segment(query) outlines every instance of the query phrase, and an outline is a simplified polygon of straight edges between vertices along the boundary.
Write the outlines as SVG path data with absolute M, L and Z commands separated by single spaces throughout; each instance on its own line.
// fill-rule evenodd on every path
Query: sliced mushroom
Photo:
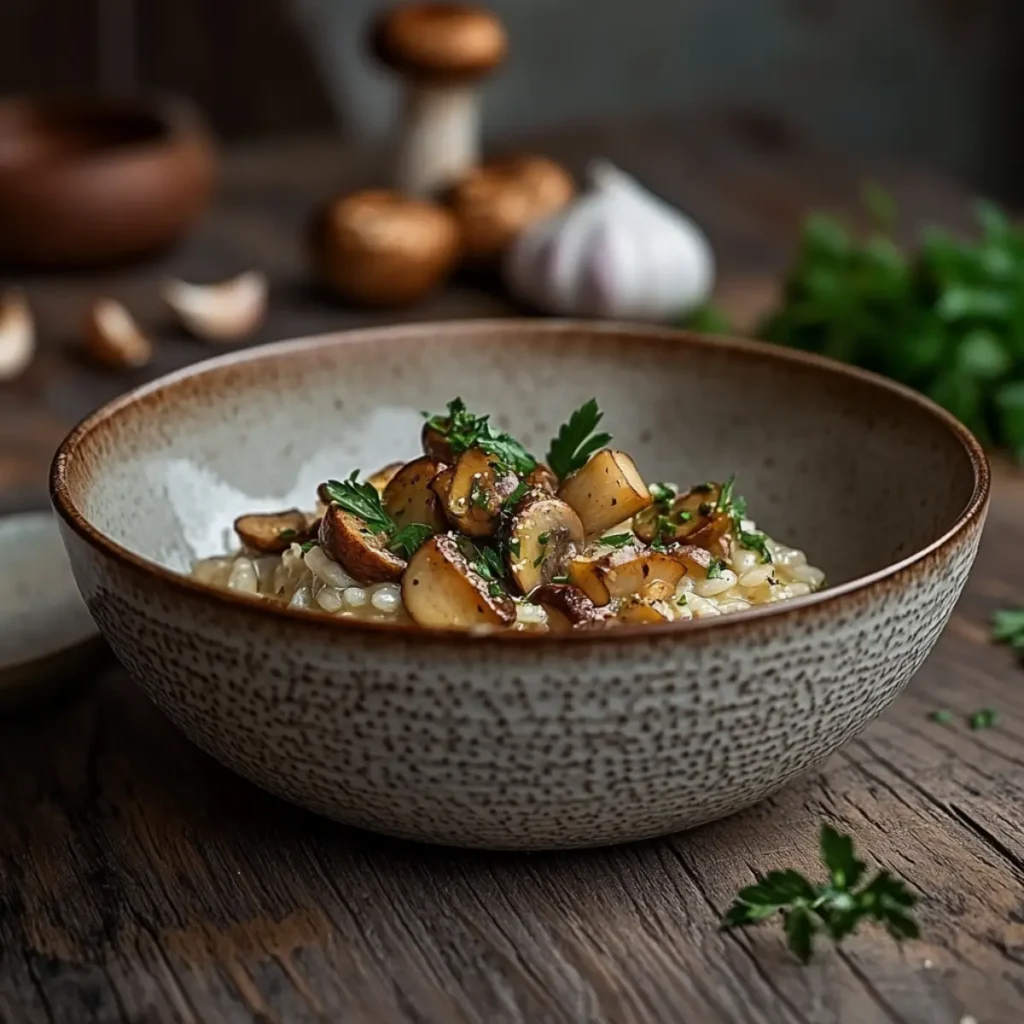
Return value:
M 553 495 L 557 493 L 559 485 L 559 479 L 548 466 L 539 462 L 534 469 L 524 478 L 529 488 L 540 490 Z
M 597 619 L 597 610 L 593 602 L 577 587 L 567 584 L 549 584 L 537 588 L 530 596 L 531 603 L 539 605 L 546 611 L 548 627 L 553 631 L 564 631 L 589 625 Z
M 36 342 L 34 320 L 24 294 L 19 291 L 11 290 L 0 297 L 0 381 L 13 380 L 29 367 L 35 352 Z
M 296 508 L 278 512 L 249 514 L 238 517 L 234 522 L 235 531 L 246 548 L 266 554 L 274 554 L 284 552 L 293 543 L 302 543 L 313 535 L 305 513 Z
M 668 550 L 672 557 L 680 561 L 687 574 L 697 579 L 705 579 L 713 561 L 714 557 L 708 549 L 695 545 L 672 545 Z
M 651 496 L 632 459 L 623 452 L 605 449 L 596 454 L 580 469 L 563 481 L 558 493 L 579 515 L 588 536 L 598 535 L 632 517 L 651 504 Z
M 266 275 L 257 271 L 249 271 L 227 280 L 211 285 L 198 285 L 175 279 L 168 280 L 163 286 L 162 296 L 183 327 L 193 335 L 210 340 L 229 340 L 243 337 L 250 334 L 260 326 L 266 314 L 268 285 Z
M 561 499 L 546 496 L 541 492 L 534 492 L 533 498 L 521 504 L 513 517 L 509 534 L 509 561 L 512 574 L 521 591 L 525 594 L 563 574 L 569 562 L 583 546 L 585 537 L 582 523 L 573 509 Z
M 445 534 L 432 537 L 423 544 L 412 557 L 402 582 L 402 597 L 407 612 L 418 625 L 428 628 L 447 628 L 498 627 L 513 624 L 516 616 L 514 602 L 503 590 L 477 573 L 472 567 L 453 536 Z
M 320 524 L 319 543 L 328 556 L 341 565 L 353 578 L 362 583 L 386 582 L 399 580 L 406 568 L 406 561 L 387 549 L 384 536 L 372 532 L 364 521 L 333 503 L 327 509 Z
M 639 597 L 634 597 L 622 602 L 615 610 L 614 615 L 607 621 L 625 624 L 654 624 L 674 621 L 671 608 L 665 601 Z
M 423 456 L 401 466 L 391 478 L 383 492 L 383 503 L 386 511 L 400 527 L 415 523 L 431 526 L 437 533 L 447 528 L 447 521 L 441 500 L 431 484 L 437 475 L 447 469 L 445 465 L 427 456 Z
M 367 477 L 367 482 L 375 488 L 378 492 L 382 494 L 390 482 L 404 465 L 402 462 L 394 462 L 386 465 L 374 473 Z
M 460 532 L 472 537 L 492 536 L 496 530 L 502 501 L 514 491 L 519 481 L 515 474 L 501 466 L 494 455 L 474 446 L 460 455 L 453 468 L 454 472 L 445 504 L 448 519 Z
M 86 319 L 83 346 L 85 353 L 95 361 L 117 369 L 139 368 L 149 363 L 153 355 L 153 344 L 142 332 L 126 308 L 119 302 L 109 299 L 99 299 L 93 304 Z
M 422 448 L 425 454 L 436 461 L 450 464 L 455 461 L 455 456 L 446 433 L 434 426 L 427 420 L 422 428 L 421 437 Z
M 442 503 L 442 507 L 446 507 L 448 499 L 450 494 L 455 471 L 453 467 L 448 467 L 437 474 L 430 483 L 430 488 L 438 497 Z
M 597 606 L 607 605 L 611 600 L 641 594 L 656 582 L 665 583 L 673 592 L 686 571 L 681 561 L 666 552 L 652 551 L 636 545 L 631 545 L 597 558 L 578 558 L 570 562 L 568 574 L 571 582 L 580 587 Z
M 667 508 L 652 506 L 642 511 L 634 517 L 633 525 L 634 531 L 643 541 L 652 542 L 658 533 L 663 543 L 678 541 L 710 549 L 730 530 L 732 522 L 728 513 L 717 508 L 721 490 L 720 484 L 706 484 L 693 489 L 675 499 Z

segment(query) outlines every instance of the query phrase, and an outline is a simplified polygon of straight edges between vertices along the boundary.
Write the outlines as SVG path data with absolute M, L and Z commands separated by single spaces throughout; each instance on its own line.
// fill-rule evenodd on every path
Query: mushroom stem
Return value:
M 439 85 L 419 83 L 410 86 L 407 92 L 404 120 L 397 159 L 396 186 L 399 191 L 419 198 L 431 198 L 455 184 L 467 171 L 478 163 L 480 146 L 479 113 L 479 98 L 475 86 L 464 83 Z

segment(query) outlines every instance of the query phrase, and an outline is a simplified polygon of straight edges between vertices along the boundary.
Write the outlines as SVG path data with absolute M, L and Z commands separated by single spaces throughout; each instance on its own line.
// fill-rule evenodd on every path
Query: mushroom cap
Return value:
M 320 210 L 313 221 L 310 242 L 313 260 L 322 277 L 341 294 L 352 300 L 373 305 L 398 305 L 416 301 L 439 285 L 457 262 L 460 250 L 459 228 L 454 216 L 443 207 L 386 190 L 370 190 L 334 198 Z
M 384 12 L 376 19 L 371 35 L 372 50 L 381 61 L 403 74 L 427 82 L 470 81 L 487 75 L 503 61 L 507 48 L 507 36 L 502 24 L 495 14 L 482 8 L 454 3 L 412 3 L 396 6 Z
M 473 262 L 485 262 L 499 257 L 521 232 L 537 221 L 551 215 L 570 201 L 576 192 L 573 178 L 566 169 L 556 162 L 543 156 L 519 155 L 489 163 L 471 170 L 450 192 L 449 203 L 459 221 L 465 256 Z

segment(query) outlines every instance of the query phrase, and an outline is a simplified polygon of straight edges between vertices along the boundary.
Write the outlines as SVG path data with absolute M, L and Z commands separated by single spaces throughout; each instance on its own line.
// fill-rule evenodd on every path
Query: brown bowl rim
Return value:
M 111 118 L 129 115 L 150 117 L 159 128 L 158 134 L 120 142 L 115 146 L 95 150 L 87 149 L 58 161 L 0 168 L 0 177 L 19 177 L 25 175 L 27 166 L 33 174 L 65 172 L 91 165 L 103 165 L 151 154 L 157 154 L 180 145 L 183 140 L 209 139 L 209 130 L 200 110 L 191 100 L 178 95 L 163 93 L 124 98 L 106 97 L 96 94 L 79 95 L 59 93 L 13 94 L 0 98 L 0 115 L 11 109 L 21 108 L 46 112 L 67 112 L 86 113 L 98 118 Z
M 991 475 L 988 459 L 979 442 L 957 418 L 920 393 L 880 375 L 821 356 L 759 341 L 704 335 L 679 329 L 621 322 L 550 319 L 507 318 L 424 322 L 347 330 L 270 343 L 208 359 L 162 376 L 122 395 L 85 417 L 60 444 L 51 466 L 49 483 L 52 505 L 67 526 L 97 551 L 174 590 L 280 623 L 290 622 L 338 633 L 410 640 L 420 643 L 453 642 L 462 644 L 513 643 L 613 643 L 638 639 L 695 636 L 711 631 L 730 632 L 799 615 L 805 611 L 838 605 L 852 595 L 890 581 L 907 582 L 915 567 L 952 543 L 984 514 L 990 497 Z M 812 594 L 728 615 L 660 624 L 626 625 L 603 630 L 553 633 L 501 629 L 475 631 L 425 629 L 414 625 L 341 619 L 322 611 L 291 609 L 261 598 L 212 587 L 133 553 L 92 526 L 76 506 L 69 492 L 65 471 L 81 440 L 121 411 L 160 390 L 223 367 L 310 352 L 341 345 L 381 343 L 440 331 L 453 340 L 485 332 L 507 343 L 523 332 L 558 334 L 587 331 L 596 339 L 623 335 L 672 348 L 723 349 L 739 357 L 786 362 L 865 383 L 915 405 L 940 422 L 961 443 L 973 468 L 974 484 L 971 497 L 950 528 L 931 543 L 878 570 Z

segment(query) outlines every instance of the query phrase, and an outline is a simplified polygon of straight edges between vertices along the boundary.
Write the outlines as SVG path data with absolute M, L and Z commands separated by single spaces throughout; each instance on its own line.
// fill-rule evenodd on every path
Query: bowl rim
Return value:
M 425 643 L 520 643 L 528 645 L 555 643 L 611 643 L 647 638 L 683 637 L 748 628 L 842 602 L 845 598 L 884 583 L 905 578 L 916 566 L 955 541 L 985 514 L 990 495 L 992 470 L 981 444 L 958 419 L 923 394 L 883 376 L 822 356 L 761 341 L 703 334 L 674 328 L 614 321 L 517 317 L 513 318 L 415 322 L 329 332 L 250 347 L 203 360 L 154 379 L 119 396 L 83 418 L 62 441 L 50 466 L 49 485 L 51 503 L 62 521 L 92 548 L 174 590 L 282 624 L 289 622 L 334 632 Z M 760 606 L 730 615 L 655 624 L 625 625 L 603 630 L 553 633 L 546 631 L 427 629 L 411 624 L 342 619 L 320 610 L 292 609 L 260 597 L 212 587 L 130 551 L 92 525 L 74 503 L 67 480 L 67 470 L 82 439 L 124 409 L 169 386 L 227 367 L 352 344 L 370 344 L 442 331 L 449 338 L 486 332 L 502 337 L 526 330 L 556 335 L 584 331 L 594 339 L 629 336 L 679 347 L 724 350 L 740 357 L 780 361 L 852 379 L 884 391 L 923 410 L 954 436 L 967 454 L 974 476 L 971 497 L 950 527 L 931 543 L 873 572 L 806 596 Z

